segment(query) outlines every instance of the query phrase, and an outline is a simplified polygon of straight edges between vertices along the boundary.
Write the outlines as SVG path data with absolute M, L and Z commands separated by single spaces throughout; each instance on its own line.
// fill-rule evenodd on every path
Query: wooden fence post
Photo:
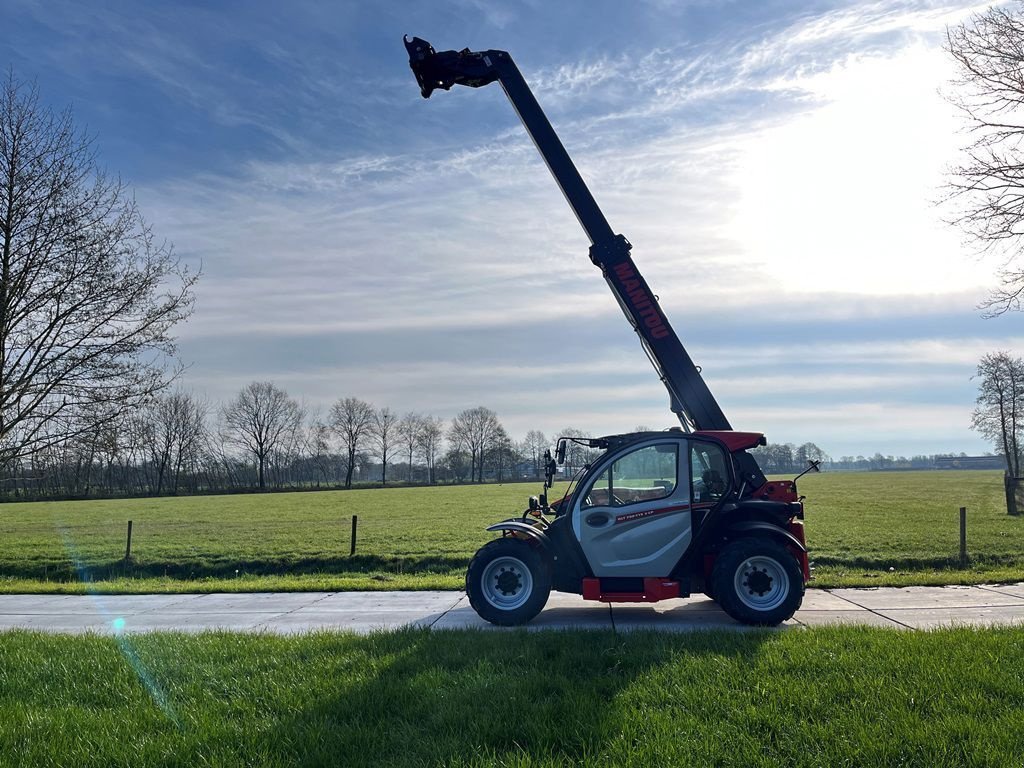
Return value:
M 130 561 L 131 557 L 131 547 L 132 533 L 133 523 L 130 519 L 127 524 L 127 539 L 125 556 L 124 560 L 126 562 Z
M 351 522 L 350 551 L 350 556 L 354 556 L 356 551 L 357 529 L 357 515 L 353 515 Z

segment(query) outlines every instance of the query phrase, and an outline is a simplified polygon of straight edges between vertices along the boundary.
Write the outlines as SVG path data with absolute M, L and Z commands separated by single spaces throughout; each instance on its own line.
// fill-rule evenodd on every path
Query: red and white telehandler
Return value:
M 437 52 L 426 40 L 405 38 L 411 66 L 424 98 L 455 85 L 474 87 L 500 83 L 590 240 L 590 259 L 600 270 L 669 393 L 670 406 L 682 425 L 663 432 L 643 432 L 594 438 L 558 438 L 554 457 L 547 455 L 545 490 L 551 488 L 570 439 L 601 451 L 561 499 L 549 503 L 545 494 L 532 498 L 524 515 L 488 527 L 502 535 L 477 551 L 468 568 L 465 586 L 472 606 L 485 620 L 502 625 L 525 624 L 543 608 L 551 590 L 580 594 L 586 599 L 610 602 L 652 602 L 704 592 L 739 622 L 774 626 L 791 617 L 801 603 L 810 572 L 803 525 L 804 509 L 794 481 L 768 481 L 749 450 L 766 442 L 762 433 L 734 431 L 631 257 L 631 243 L 614 233 L 509 54 L 501 50 Z

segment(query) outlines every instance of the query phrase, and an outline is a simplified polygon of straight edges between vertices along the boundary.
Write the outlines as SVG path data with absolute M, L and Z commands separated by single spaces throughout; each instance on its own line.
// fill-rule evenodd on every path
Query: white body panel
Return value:
M 686 439 L 665 437 L 653 439 L 636 444 L 603 460 L 588 479 L 589 486 L 579 494 L 572 510 L 573 529 L 596 577 L 666 577 L 689 545 L 692 535 L 689 463 Z M 617 472 L 632 472 L 634 476 L 617 480 Z M 670 465 L 674 465 L 675 477 L 668 477 Z M 657 494 L 657 498 L 643 498 Z

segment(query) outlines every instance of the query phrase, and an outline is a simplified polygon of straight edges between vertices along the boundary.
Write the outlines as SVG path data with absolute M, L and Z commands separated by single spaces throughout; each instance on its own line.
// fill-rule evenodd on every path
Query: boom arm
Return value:
M 416 37 L 404 40 L 410 57 L 410 65 L 425 99 L 437 88 L 448 90 L 455 84 L 478 87 L 497 81 L 501 85 L 591 242 L 590 258 L 599 268 L 669 393 L 672 409 L 686 430 L 730 430 L 731 426 L 658 304 L 657 300 L 630 256 L 631 245 L 622 234 L 614 234 L 606 219 L 508 52 L 496 50 L 473 52 L 468 50 L 436 52 L 428 42 Z

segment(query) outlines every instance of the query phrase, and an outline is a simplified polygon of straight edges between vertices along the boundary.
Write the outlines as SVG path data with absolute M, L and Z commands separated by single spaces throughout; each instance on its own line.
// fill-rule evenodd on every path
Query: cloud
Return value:
M 616 231 L 629 235 L 639 264 L 735 422 L 772 431 L 776 439 L 866 445 L 877 439 L 971 443 L 960 405 L 926 402 L 920 381 L 940 382 L 943 395 L 969 404 L 969 373 L 995 333 L 964 330 L 987 275 L 966 259 L 930 204 L 954 146 L 953 125 L 936 91 L 945 74 L 937 45 L 942 25 L 965 11 L 944 6 L 878 2 L 682 42 L 661 38 L 641 55 L 626 47 L 524 69 Z M 259 54 L 291 73 L 296 116 L 284 121 L 280 81 L 264 101 L 227 94 L 218 121 L 267 125 L 278 150 L 233 154 L 236 162 L 150 181 L 137 189 L 140 203 L 158 232 L 170 234 L 182 256 L 205 266 L 196 315 L 183 333 L 183 351 L 195 361 L 187 380 L 218 399 L 252 379 L 270 378 L 319 405 L 352 393 L 401 410 L 424 409 L 446 415 L 481 402 L 497 409 L 515 432 L 570 423 L 596 433 L 666 421 L 665 396 L 587 254 L 588 243 L 498 89 L 443 94 L 418 102 L 411 79 L 386 68 L 350 93 L 351 61 L 339 76 L 275 41 Z M 190 79 L 180 94 L 171 81 L 194 63 L 156 48 L 137 65 L 183 104 L 212 104 L 233 81 Z M 341 113 L 357 129 L 326 141 L 319 128 Z M 492 10 L 484 24 L 515 32 L 515 13 Z

